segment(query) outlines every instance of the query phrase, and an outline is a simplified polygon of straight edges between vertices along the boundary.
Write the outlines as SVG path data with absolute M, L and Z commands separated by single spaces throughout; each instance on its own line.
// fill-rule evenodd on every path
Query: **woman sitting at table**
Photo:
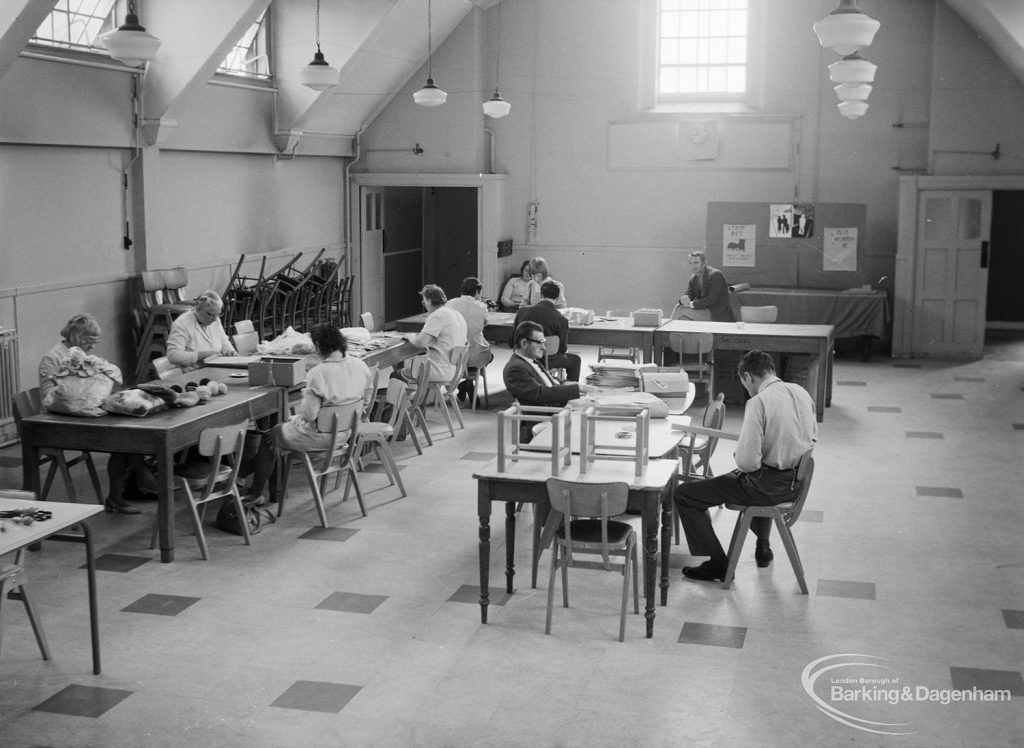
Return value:
M 564 308 L 568 306 L 564 293 L 564 285 L 550 276 L 545 258 L 537 257 L 530 260 L 529 268 L 532 279 L 529 286 L 527 297 L 522 306 L 537 304 L 543 297 L 540 290 L 543 283 L 549 281 L 555 283 L 559 289 L 559 294 L 555 302 L 556 308 Z
M 317 452 L 326 450 L 330 443 L 330 434 L 318 430 L 317 420 L 320 409 L 325 406 L 351 405 L 360 409 L 368 390 L 372 387 L 373 378 L 367 366 L 361 359 L 347 356 L 346 340 L 338 328 L 326 323 L 313 325 L 310 335 L 318 355 L 324 359 L 308 372 L 300 403 L 290 420 L 275 426 L 265 435 L 252 467 L 242 470 L 247 474 L 251 470 L 254 476 L 245 498 L 262 504 L 262 493 L 276 464 L 276 456 L 281 451 Z M 277 487 L 271 486 L 271 501 L 277 501 Z M 350 429 L 346 428 L 338 433 L 348 435 Z
M 57 386 L 57 373 L 73 346 L 88 354 L 101 340 L 101 329 L 93 314 L 78 314 L 71 318 L 60 332 L 62 341 L 49 350 L 41 359 L 38 368 L 40 399 L 44 402 L 48 393 Z M 104 504 L 106 511 L 127 514 L 137 514 L 141 511 L 122 496 L 126 475 L 129 469 L 133 472 L 141 492 L 155 495 L 158 489 L 156 479 L 145 464 L 143 456 L 136 454 L 110 453 L 107 465 L 109 492 Z
M 167 359 L 174 365 L 187 372 L 201 367 L 205 359 L 220 356 L 232 356 L 237 355 L 233 345 L 226 333 L 220 320 L 223 310 L 223 301 L 215 291 L 205 290 L 196 300 L 195 309 L 182 314 L 173 321 L 167 343 Z
M 531 260 L 525 260 L 521 266 L 519 275 L 510 278 L 505 285 L 500 297 L 501 311 L 508 312 L 516 312 L 527 299 L 532 278 L 529 267 Z

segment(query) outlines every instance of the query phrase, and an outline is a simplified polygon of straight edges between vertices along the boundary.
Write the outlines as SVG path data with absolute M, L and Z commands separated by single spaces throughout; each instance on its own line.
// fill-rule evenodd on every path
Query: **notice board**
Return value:
M 796 214 L 806 214 L 803 224 L 797 223 L 792 214 L 783 219 L 779 206 L 793 205 L 784 201 L 772 202 L 710 202 L 707 209 L 706 250 L 708 263 L 722 270 L 729 284 L 748 283 L 753 287 L 852 288 L 871 283 L 865 264 L 866 228 L 866 205 L 841 203 L 798 203 Z M 850 255 L 838 263 L 833 255 L 826 260 L 826 243 L 835 250 L 837 236 L 856 237 L 856 247 L 851 240 L 846 247 Z M 777 235 L 787 230 L 791 233 L 803 232 L 808 235 Z M 726 252 L 730 255 L 729 262 L 738 264 L 725 264 Z M 853 269 L 824 269 L 828 266 Z M 839 228 L 856 230 L 838 232 Z M 790 228 L 782 221 L 793 222 Z M 728 228 L 729 237 L 722 239 Z

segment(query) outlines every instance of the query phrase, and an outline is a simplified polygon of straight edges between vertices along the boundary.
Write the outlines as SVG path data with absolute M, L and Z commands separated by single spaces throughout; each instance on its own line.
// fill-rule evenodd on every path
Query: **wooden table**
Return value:
M 665 323 L 656 330 L 654 336 L 654 352 L 656 360 L 660 361 L 664 349 L 669 347 L 669 334 L 678 332 L 712 334 L 714 338 L 713 348 L 721 350 L 746 351 L 756 349 L 789 353 L 803 353 L 812 355 L 812 368 L 817 374 L 805 385 L 815 402 L 816 416 L 818 423 L 823 421 L 825 407 L 830 406 L 832 391 L 832 368 L 834 341 L 834 326 L 828 325 L 766 324 L 678 320 Z
M 643 361 L 648 362 L 653 361 L 654 326 L 634 326 L 631 317 L 599 318 L 591 325 L 578 325 L 570 324 L 568 344 L 600 346 L 637 348 L 642 351 Z M 485 339 L 498 345 L 508 345 L 513 329 L 515 314 L 490 312 L 488 318 L 488 322 L 483 331 Z M 396 330 L 403 332 L 417 332 L 421 330 L 427 315 L 423 313 L 396 321 Z
M 200 369 L 183 376 L 195 381 L 207 376 L 230 384 L 228 391 L 196 406 L 165 411 L 140 418 L 113 414 L 98 418 L 76 417 L 46 412 L 22 419 L 22 449 L 24 488 L 39 494 L 39 450 L 44 447 L 64 449 L 151 455 L 157 460 L 158 502 L 158 519 L 161 561 L 167 563 L 174 561 L 174 536 L 173 461 L 175 453 L 198 442 L 200 432 L 206 428 L 227 426 L 261 418 L 276 422 L 285 408 L 283 388 L 266 386 L 250 387 L 228 377 L 224 370 Z
M 102 511 L 102 506 L 91 504 L 28 501 L 4 497 L 0 491 L 0 510 L 11 510 L 37 506 L 53 513 L 50 518 L 27 525 L 17 524 L 10 520 L 1 520 L 5 531 L 0 533 L 0 556 L 12 553 L 45 539 L 57 540 L 67 542 L 83 543 L 86 548 L 86 560 L 93 667 L 94 674 L 100 674 L 101 668 L 94 553 L 91 536 L 85 519 Z M 81 530 L 81 535 L 60 532 L 75 526 Z
M 601 462 L 591 465 L 585 474 L 580 474 L 578 464 L 569 466 L 558 476 L 562 479 L 583 482 L 626 482 L 629 486 L 629 509 L 642 511 L 642 542 L 644 554 L 644 583 L 646 630 L 647 639 L 653 637 L 656 558 L 659 522 L 661 527 L 662 560 L 660 581 L 662 606 L 667 605 L 668 575 L 671 535 L 671 500 L 676 464 L 675 460 L 651 460 L 643 475 L 635 477 L 633 464 L 626 462 Z M 482 623 L 486 623 L 489 599 L 490 529 L 491 503 L 506 502 L 506 587 L 508 594 L 513 592 L 516 503 L 521 502 L 537 505 L 534 527 L 534 563 L 554 529 L 546 523 L 550 509 L 545 480 L 551 476 L 549 463 L 530 461 L 516 463 L 510 470 L 498 472 L 495 460 L 473 474 L 478 484 L 480 602 Z M 545 524 L 545 537 L 541 535 L 541 526 Z

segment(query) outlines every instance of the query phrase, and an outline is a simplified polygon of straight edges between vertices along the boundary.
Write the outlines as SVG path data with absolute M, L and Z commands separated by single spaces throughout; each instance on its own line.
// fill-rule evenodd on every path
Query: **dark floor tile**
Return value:
M 953 498 L 963 498 L 962 490 L 958 488 L 935 487 L 923 486 L 917 486 L 916 489 L 917 496 L 922 497 L 926 497 L 930 496 L 934 497 Z
M 275 707 L 308 711 L 332 713 L 339 713 L 361 690 L 360 686 L 337 683 L 298 680 L 270 705 Z
M 342 542 L 346 541 L 360 531 L 356 529 L 332 527 L 328 528 L 314 527 L 298 536 L 301 539 L 318 540 L 325 541 Z
M 176 616 L 202 598 L 151 593 L 144 596 L 122 609 L 123 612 L 130 612 L 169 616 Z
M 119 554 L 109 553 L 98 556 L 95 560 L 95 566 L 98 571 L 105 571 L 125 573 L 129 572 L 148 562 L 151 559 Z M 85 569 L 87 565 L 83 564 L 79 568 Z
M 387 600 L 387 596 L 340 592 L 334 592 L 314 607 L 320 609 L 365 614 L 369 614 Z
M 463 585 L 447 599 L 450 602 L 457 602 L 479 604 L 480 600 L 480 589 L 478 585 Z M 505 591 L 505 581 L 503 575 L 498 586 L 491 584 L 488 591 L 489 595 L 489 604 L 494 605 L 503 606 L 510 599 L 510 595 Z M 529 575 L 529 570 L 526 571 L 527 575 Z M 529 584 L 528 577 L 526 583 Z
M 14 468 L 22 466 L 22 460 L 20 457 L 8 456 L 0 456 L 0 468 Z
M 734 648 L 743 648 L 747 631 L 747 627 L 740 627 L 690 622 L 685 622 L 677 641 L 683 643 Z
M 821 510 L 815 510 L 805 509 L 801 511 L 798 522 L 822 523 L 824 519 L 824 512 Z
M 865 381 L 850 381 L 838 380 L 834 383 L 838 386 L 865 387 L 868 385 Z
M 936 439 L 943 439 L 944 437 L 943 432 L 919 431 L 907 431 L 905 433 L 907 438 Z
M 902 413 L 902 407 L 891 406 L 868 406 L 868 412 L 883 413 Z
M 481 452 L 471 451 L 463 455 L 460 459 L 464 460 L 485 462 L 496 459 L 497 455 L 495 452 Z
M 1013 423 L 1012 426 L 1014 430 L 1024 430 L 1024 423 Z
M 38 711 L 75 716 L 98 718 L 132 694 L 132 691 L 88 686 L 70 685 L 32 709 Z
M 1018 629 L 1024 629 L 1024 610 L 1013 610 L 1005 609 L 1002 611 L 1007 628 Z
M 974 688 L 981 690 L 1007 690 L 1014 697 L 1024 696 L 1024 679 L 1020 671 L 995 670 L 974 668 L 950 667 L 953 690 L 970 690 Z
M 868 582 L 860 582 L 841 580 L 818 579 L 816 592 L 818 596 L 829 596 L 870 600 L 875 600 L 875 584 Z
M 963 400 L 963 394 L 947 393 L 933 393 L 929 396 L 933 399 L 948 400 Z
M 893 363 L 893 367 L 896 368 L 921 369 L 921 364 L 909 363 L 901 362 L 897 362 Z
M 954 381 L 963 382 L 969 382 L 982 383 L 987 380 L 983 377 L 961 376 L 956 376 Z

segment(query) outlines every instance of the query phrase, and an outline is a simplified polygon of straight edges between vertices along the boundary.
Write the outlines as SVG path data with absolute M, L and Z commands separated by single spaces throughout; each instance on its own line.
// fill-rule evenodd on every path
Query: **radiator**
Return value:
M 19 369 L 16 331 L 11 329 L 0 329 L 0 446 L 5 446 L 17 441 L 17 432 L 13 410 L 13 400 L 19 389 Z

